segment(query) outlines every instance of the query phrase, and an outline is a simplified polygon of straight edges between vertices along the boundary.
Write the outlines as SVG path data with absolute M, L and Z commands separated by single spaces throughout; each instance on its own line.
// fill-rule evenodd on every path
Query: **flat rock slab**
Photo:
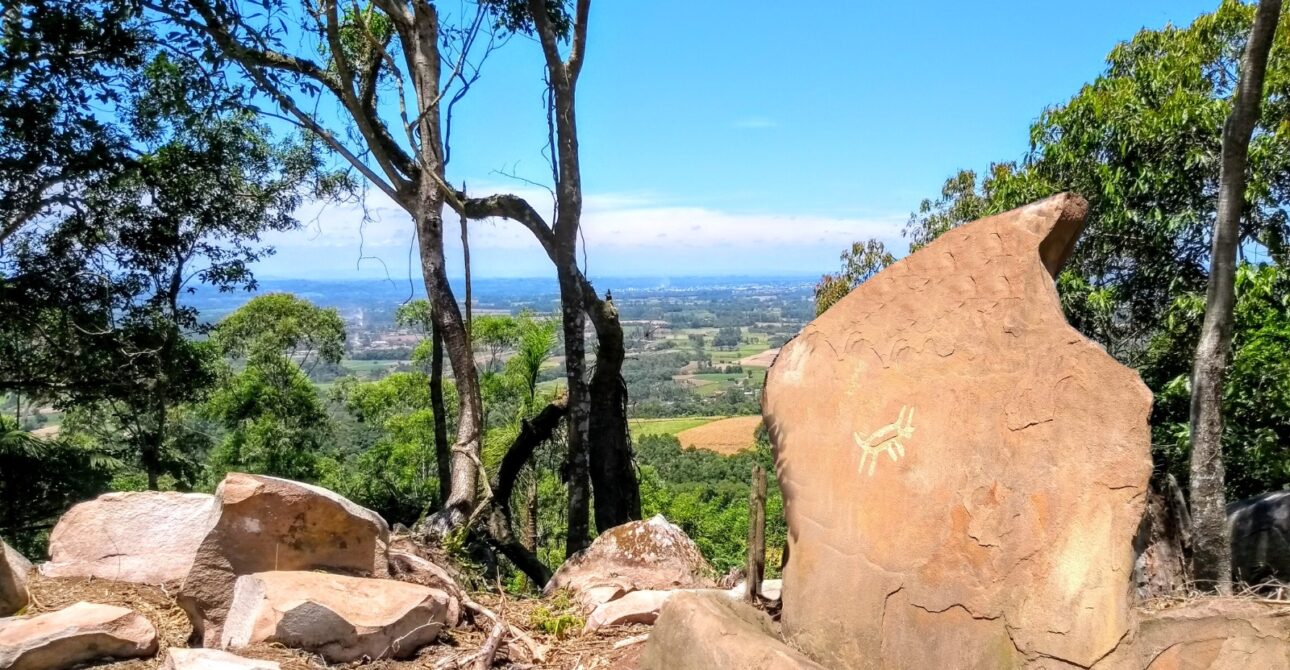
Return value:
M 28 560 L 6 543 L 0 540 L 0 617 L 6 617 L 21 611 L 28 605 L 30 598 L 28 587 L 28 577 L 33 565 Z
M 206 647 L 215 647 L 220 639 L 220 630 L 233 596 L 233 586 L 238 576 L 274 570 L 323 570 L 360 576 L 387 575 L 388 526 L 380 516 L 331 491 L 311 485 L 265 476 L 230 473 L 217 488 L 211 513 L 203 525 L 206 530 L 177 599 Z
M 1241 599 L 1199 598 L 1181 606 L 1157 612 L 1139 614 L 1136 630 L 1109 655 L 1094 666 L 1094 670 L 1290 670 L 1290 618 L 1285 616 L 1284 606 Z
M 166 659 L 162 666 L 162 670 L 280 670 L 280 664 L 276 662 L 242 657 L 222 650 L 199 648 L 181 648 L 173 647 L 168 649 Z
M 1072 664 L 1088 667 L 1115 648 L 1129 630 L 1134 535 L 1141 519 L 1151 465 L 1148 417 L 1152 396 L 1140 378 L 1066 323 L 1053 280 L 1081 232 L 1087 203 L 1067 193 L 956 228 L 858 286 L 783 348 L 769 372 L 762 405 L 774 447 L 789 532 L 789 560 L 784 574 L 782 622 L 786 639 L 826 666 L 838 668 L 1000 668 Z
M 819 665 L 780 639 L 773 623 L 766 614 L 721 592 L 677 592 L 664 604 L 640 658 L 640 670 L 710 670 L 727 668 L 741 670 L 824 670 L 824 666 Z
M 90 577 L 115 581 L 157 585 L 183 579 L 191 566 L 198 547 L 205 536 L 215 497 L 207 494 L 145 491 L 109 493 L 74 506 L 60 518 L 51 534 L 49 548 L 50 560 L 40 567 L 42 574 L 51 577 Z
M 153 656 L 157 650 L 157 633 L 153 625 L 143 616 L 128 609 L 108 605 L 80 602 L 61 610 L 36 616 L 0 619 L 0 670 L 58 670 L 96 659 L 121 659 Z
M 548 594 L 560 589 L 570 589 L 580 603 L 589 610 L 633 591 L 714 587 L 715 583 L 712 578 L 715 571 L 702 555 L 697 546 L 680 528 L 669 522 L 660 514 L 648 520 L 635 521 L 612 528 L 598 536 L 589 547 L 565 561 L 554 574 L 543 591 Z
M 444 592 L 414 584 L 384 579 L 368 579 L 312 572 L 268 572 L 242 576 L 237 581 L 235 593 L 223 630 L 220 647 L 239 649 L 262 641 L 316 652 L 332 663 L 344 663 L 363 659 L 408 658 L 423 646 L 434 641 L 445 624 L 450 597 Z

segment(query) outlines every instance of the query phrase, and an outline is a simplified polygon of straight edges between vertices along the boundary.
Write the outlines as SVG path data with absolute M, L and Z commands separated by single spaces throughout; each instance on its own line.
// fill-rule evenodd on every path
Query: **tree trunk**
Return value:
M 639 486 L 633 461 L 627 418 L 627 388 L 621 372 L 625 356 L 623 329 L 612 301 L 598 299 L 589 284 L 584 287 L 584 303 L 597 333 L 596 365 L 590 385 L 591 412 L 589 449 L 591 478 L 595 497 L 595 518 L 598 531 L 603 532 L 613 527 L 641 518 Z
M 590 393 L 585 374 L 585 343 L 584 338 L 585 314 L 582 308 L 583 288 L 580 275 L 573 275 L 567 271 L 567 265 L 562 264 L 558 271 L 561 298 L 566 374 L 568 389 L 568 449 L 564 475 L 568 489 L 566 544 L 566 556 L 571 556 L 590 544 L 590 520 L 589 437 Z M 576 263 L 570 254 L 567 263 Z
M 443 340 L 439 327 L 431 320 L 431 342 L 430 394 L 434 424 L 434 444 L 439 485 L 438 490 L 438 504 L 441 510 L 445 506 L 451 495 L 451 451 L 447 435 L 447 418 L 443 392 Z
M 1199 584 L 1213 584 L 1220 594 L 1231 594 L 1231 566 L 1230 543 L 1226 523 L 1222 437 L 1223 428 L 1222 399 L 1226 370 L 1230 361 L 1233 325 L 1234 288 L 1240 221 L 1245 205 L 1244 195 L 1249 146 L 1259 115 L 1267 60 L 1280 15 L 1281 0 L 1261 0 L 1241 63 L 1240 76 L 1231 111 L 1223 130 L 1218 202 L 1205 313 L 1192 376 L 1190 488 L 1193 524 L 1193 575 Z
M 442 194 L 436 189 L 426 189 L 416 220 L 423 276 L 430 303 L 433 321 L 442 337 L 455 380 L 459 410 L 456 440 L 452 448 L 449 496 L 427 529 L 433 534 L 441 534 L 456 528 L 465 521 L 474 503 L 478 481 L 478 459 L 481 437 L 482 405 L 478 377 L 460 309 L 448 281 L 443 248 Z
M 752 604 L 757 604 L 761 596 L 761 584 L 765 570 L 765 535 L 766 473 L 760 465 L 754 465 L 752 470 L 749 501 L 749 526 L 747 538 L 747 556 L 745 597 Z
M 556 428 L 567 413 L 567 406 L 553 402 L 545 407 L 532 421 L 523 421 L 519 433 L 504 457 L 491 483 L 494 496 L 491 502 L 488 527 L 490 544 L 520 569 L 538 588 L 542 588 L 551 577 L 551 570 L 537 558 L 535 547 L 528 546 L 514 537 L 513 516 L 510 503 L 518 477 L 523 468 L 531 459 L 538 446 L 550 439 Z

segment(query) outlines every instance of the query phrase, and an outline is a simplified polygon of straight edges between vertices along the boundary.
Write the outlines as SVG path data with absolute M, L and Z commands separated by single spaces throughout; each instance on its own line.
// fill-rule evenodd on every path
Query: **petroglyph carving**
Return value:
M 879 454 L 885 451 L 894 462 L 905 454 L 904 441 L 910 438 L 914 431 L 912 424 L 914 407 L 902 406 L 896 421 L 881 428 L 863 438 L 857 433 L 853 433 L 853 438 L 856 444 L 861 450 L 861 457 L 859 465 L 859 472 L 863 473 L 867 462 L 869 477 L 874 474 Z

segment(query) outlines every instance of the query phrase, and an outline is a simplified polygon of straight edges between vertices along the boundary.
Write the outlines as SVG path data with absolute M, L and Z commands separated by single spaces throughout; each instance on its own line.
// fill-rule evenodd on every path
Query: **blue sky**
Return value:
M 852 240 L 878 236 L 903 253 L 900 228 L 921 199 L 935 196 L 945 178 L 960 168 L 984 169 L 991 161 L 1018 158 L 1026 151 L 1028 127 L 1045 106 L 1062 102 L 1100 72 L 1109 49 L 1142 28 L 1185 23 L 1215 8 L 1219 0 L 1086 0 L 1077 4 L 1026 1 L 900 3 L 859 1 L 793 3 L 598 0 L 593 6 L 587 60 L 579 86 L 579 120 L 585 193 L 588 272 L 594 276 L 815 275 L 835 269 L 839 252 Z M 541 211 L 549 211 L 549 195 L 498 173 L 550 180 L 541 152 L 546 130 L 541 103 L 542 58 L 537 43 L 523 37 L 512 39 L 486 63 L 483 77 L 456 112 L 450 178 L 474 192 L 512 190 L 535 199 Z M 366 202 L 373 219 L 361 232 L 357 206 L 309 204 L 300 213 L 305 229 L 271 237 L 279 255 L 259 265 L 260 276 L 342 279 L 408 277 L 411 225 L 390 201 L 372 193 Z M 479 277 L 523 277 L 551 275 L 549 263 L 525 232 L 506 222 L 472 224 L 473 269 Z M 453 275 L 460 275 L 460 244 L 449 244 Z

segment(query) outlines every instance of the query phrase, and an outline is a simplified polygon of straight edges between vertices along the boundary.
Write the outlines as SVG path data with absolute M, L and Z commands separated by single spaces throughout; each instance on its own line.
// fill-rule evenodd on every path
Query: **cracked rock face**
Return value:
M 1150 469 L 1149 392 L 1140 379 L 1065 322 L 1053 281 L 1077 239 L 1088 204 L 1069 193 L 959 227 L 867 281 L 811 324 L 781 351 L 768 376 L 763 404 L 775 449 L 790 535 L 790 558 L 785 572 L 782 621 L 787 638 L 825 666 L 845 668 L 1089 666 L 1113 650 L 1129 629 L 1133 561 L 1132 539 L 1140 520 Z

